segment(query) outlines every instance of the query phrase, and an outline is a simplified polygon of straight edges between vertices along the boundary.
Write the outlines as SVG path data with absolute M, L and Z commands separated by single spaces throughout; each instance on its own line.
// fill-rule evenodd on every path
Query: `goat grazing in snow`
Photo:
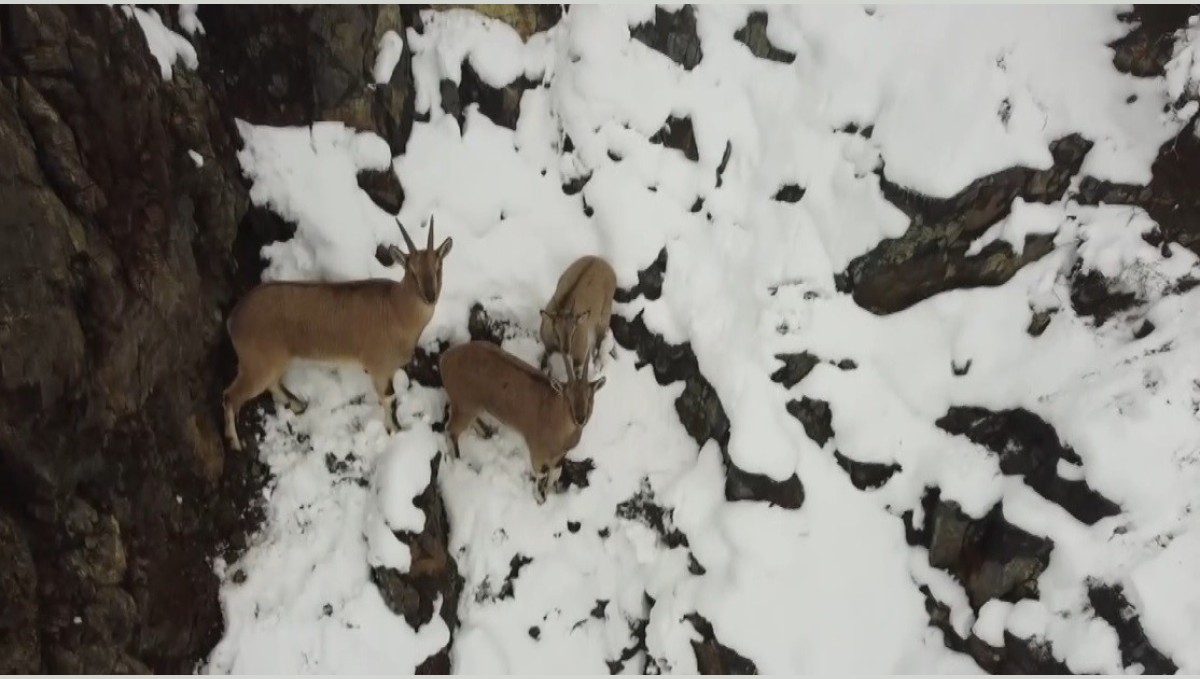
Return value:
M 598 361 L 601 356 L 601 344 L 608 333 L 616 284 L 616 275 L 610 264 L 600 256 L 582 256 L 571 264 L 561 275 L 554 293 L 542 312 L 540 335 L 546 350 L 542 363 L 544 369 L 552 352 L 563 353 L 564 362 L 571 362 L 574 373 L 580 372 L 587 361 Z
M 404 267 L 406 273 L 400 283 L 387 278 L 345 282 L 268 282 L 254 288 L 235 306 L 226 324 L 238 361 L 238 375 L 224 393 L 225 431 L 233 450 L 243 449 L 236 428 L 236 416 L 245 403 L 269 389 L 277 402 L 281 401 L 300 414 L 307 405 L 283 386 L 281 378 L 293 359 L 359 364 L 370 376 L 385 412 L 385 425 L 389 433 L 396 431 L 391 380 L 396 371 L 408 365 L 422 332 L 432 316 L 441 290 L 443 261 L 452 248 L 452 238 L 446 238 L 435 250 L 433 219 L 431 215 L 426 249 L 418 250 L 403 225 L 397 222 L 408 249 L 407 255 L 394 245 L 387 248 L 393 259 Z
M 545 501 L 547 488 L 556 485 L 564 458 L 580 441 L 583 427 L 591 417 L 595 393 L 605 384 L 605 377 L 589 383 L 586 368 L 581 377 L 568 361 L 568 382 L 561 383 L 494 344 L 484 341 L 473 341 L 450 348 L 440 358 L 440 371 L 450 406 L 450 415 L 446 429 L 455 457 L 459 455 L 458 438 L 484 412 L 521 434 L 528 448 L 535 482 L 535 498 L 540 505 Z

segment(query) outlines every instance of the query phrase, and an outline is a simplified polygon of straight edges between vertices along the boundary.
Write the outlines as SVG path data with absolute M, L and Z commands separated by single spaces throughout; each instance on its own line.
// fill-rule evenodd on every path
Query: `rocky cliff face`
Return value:
M 0 10 L 0 248 L 0 608 L 0 670 L 10 672 L 190 671 L 215 643 L 222 625 L 212 559 L 235 557 L 255 519 L 252 500 L 264 480 L 251 455 L 227 455 L 219 435 L 219 396 L 234 367 L 222 323 L 231 302 L 261 273 L 257 252 L 265 242 L 290 237 L 291 228 L 269 212 L 251 207 L 235 156 L 239 142 L 233 120 L 291 126 L 331 119 L 378 132 L 399 153 L 414 119 L 407 51 L 387 84 L 374 87 L 371 71 L 382 34 L 420 23 L 414 10 L 383 7 L 202 7 L 197 16 L 215 40 L 197 40 L 198 70 L 177 66 L 165 81 L 134 19 L 111 7 L 8 7 Z M 1077 171 L 1088 142 L 1068 137 L 1054 147 L 1056 167 L 1043 173 L 1017 168 L 980 180 L 950 201 L 928 201 L 884 184 L 889 196 L 913 221 L 908 233 L 862 256 L 839 278 L 861 305 L 877 313 L 891 313 L 948 288 L 1002 283 L 1026 262 L 1047 252 L 1049 243 L 1031 242 L 1019 258 L 999 246 L 968 258 L 966 248 L 972 239 L 1003 217 L 1013 197 L 1054 201 Z M 928 547 L 931 562 L 965 581 L 974 598 L 1025 596 L 1053 549 L 1007 525 L 998 510 L 979 521 L 967 521 L 931 489 L 924 526 L 909 526 L 911 542 Z M 1085 199 L 1143 205 L 1163 226 L 1161 237 L 1196 249 L 1200 232 L 1194 188 L 1200 166 L 1200 145 L 1186 132 L 1161 152 L 1148 188 L 1083 182 Z M 944 429 L 983 441 L 1016 441 L 1026 446 L 1012 464 L 1033 488 L 1090 517 L 1112 511 L 1111 503 L 1080 488 L 1037 487 L 1039 468 L 1070 452 L 1025 415 L 971 410 L 946 414 Z M 652 365 L 660 382 L 685 381 L 678 414 L 697 441 L 727 437 L 726 415 L 686 346 L 669 346 L 634 319 L 613 319 L 616 338 Z M 1115 65 L 1137 75 L 1161 74 L 1168 35 L 1186 21 L 1188 10 L 1135 9 L 1143 27 L 1115 46 Z M 1171 671 L 1170 663 L 1150 646 L 1120 592 L 1095 590 L 1095 607 L 1122 635 L 1122 647 L 1151 670 Z M 690 12 L 662 12 L 636 37 L 684 64 L 703 59 Z M 947 634 L 947 643 L 996 671 L 1060 670 L 1049 654 L 1014 639 L 1002 650 Z M 476 104 L 500 124 L 515 122 L 522 83 L 494 91 L 466 74 L 445 106 Z M 726 498 L 800 507 L 805 495 L 799 478 L 774 485 L 729 468 Z M 378 580 L 415 604 L 394 603 L 398 613 L 415 615 L 436 591 L 456 597 L 453 558 L 445 558 L 440 571 L 415 582 Z M 753 664 L 721 645 L 707 624 L 696 650 L 704 671 L 753 672 Z M 446 536 L 435 484 L 426 494 L 427 532 L 409 540 L 429 553 L 445 553 Z M 525 8 L 490 11 L 525 36 L 554 24 L 554 10 Z M 395 212 L 404 195 L 388 172 L 359 180 L 380 205 Z M 815 438 L 828 434 L 828 405 L 786 404 Z M 1101 308 L 1120 297 L 1102 281 L 1080 280 L 1080 299 Z M 779 379 L 797 382 L 816 357 L 783 357 Z M 761 57 L 787 61 L 753 24 L 745 38 Z M 891 473 L 846 462 L 847 473 L 865 488 Z M 650 295 L 666 261 L 625 295 Z M 930 623 L 949 631 L 943 605 L 929 597 Z M 182 33 L 176 8 L 158 8 L 167 25 Z M 424 669 L 447 671 L 445 652 Z
M 251 501 L 264 479 L 250 456 L 227 456 L 219 434 L 219 397 L 234 365 L 223 332 L 223 318 L 237 293 L 258 276 L 257 250 L 264 242 L 287 235 L 286 227 L 251 208 L 235 155 L 239 144 L 233 118 L 279 125 L 333 118 L 378 131 L 400 148 L 409 92 L 401 75 L 395 87 L 367 88 L 379 35 L 403 25 L 399 10 L 371 8 L 203 8 L 200 22 L 230 39 L 195 42 L 201 55 L 198 72 L 176 63 L 172 78 L 165 81 L 137 23 L 119 7 L 11 7 L 0 11 L 0 204 L 0 415 L 0 670 L 12 672 L 190 671 L 219 637 L 222 623 L 212 559 L 237 553 L 254 518 Z M 175 8 L 158 8 L 166 24 L 182 34 Z

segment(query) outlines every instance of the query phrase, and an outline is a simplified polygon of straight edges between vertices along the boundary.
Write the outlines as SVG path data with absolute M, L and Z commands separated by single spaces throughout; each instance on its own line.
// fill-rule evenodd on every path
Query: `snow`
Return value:
M 202 155 L 196 151 L 189 149 L 188 154 L 190 158 L 194 163 L 196 167 L 203 167 L 204 163 L 204 159 Z
M 691 612 L 707 618 L 721 642 L 754 662 L 761 672 L 979 673 L 930 626 L 920 585 L 949 607 L 952 629 L 1000 646 L 1004 633 L 1041 640 L 1075 672 L 1124 672 L 1115 630 L 1091 611 L 1085 592 L 1092 581 L 1124 586 L 1152 642 L 1186 671 L 1200 671 L 1190 640 L 1200 636 L 1196 506 L 1199 502 L 1200 290 L 1175 291 L 1180 278 L 1200 275 L 1196 255 L 1174 244 L 1163 250 L 1142 239 L 1156 225 L 1137 208 L 1014 201 L 1011 214 L 974 242 L 973 253 L 993 242 L 1020 252 L 1031 234 L 1052 237 L 1054 249 L 1000 286 L 945 292 L 888 317 L 869 314 L 833 285 L 849 261 L 908 228 L 907 217 L 884 199 L 874 170 L 882 164 L 889 180 L 931 196 L 950 196 L 981 176 L 1015 165 L 1049 167 L 1048 143 L 1075 131 L 1094 141 L 1082 174 L 1144 184 L 1157 149 L 1182 124 L 1161 112 L 1171 97 L 1167 78 L 1132 78 L 1115 71 L 1108 45 L 1126 30 L 1111 7 L 877 7 L 771 7 L 771 40 L 798 56 L 790 66 L 756 59 L 734 37 L 749 8 L 704 6 L 696 10 L 705 59 L 689 73 L 629 36 L 629 28 L 653 17 L 653 7 L 574 6 L 558 26 L 523 43 L 511 27 L 464 10 L 423 13 L 425 32 L 408 31 L 419 121 L 399 158 L 377 136 L 328 121 L 291 129 L 238 124 L 252 200 L 298 226 L 294 239 L 265 247 L 268 280 L 400 278 L 373 258 L 378 244 L 402 244 L 395 222 L 357 187 L 359 171 L 395 171 L 407 197 L 398 217 L 418 242 L 432 214 L 439 238 L 454 237 L 437 308 L 420 342 L 464 342 L 473 303 L 511 325 L 504 348 L 536 365 L 538 314 L 566 265 L 584 253 L 607 257 L 624 288 L 665 248 L 669 259 L 660 297 L 615 304 L 671 343 L 688 343 L 730 418 L 729 456 L 739 468 L 780 480 L 799 475 L 807 495 L 799 511 L 724 499 L 725 470 L 715 441 L 698 447 L 679 423 L 674 404 L 684 385 L 663 385 L 623 347 L 607 362 L 592 419 L 568 459 L 595 463 L 588 484 L 534 503 L 527 451 L 514 432 L 465 436 L 460 460 L 443 459 L 437 480 L 450 518 L 450 548 L 465 582 L 451 657 L 455 672 L 607 672 L 645 620 L 645 648 L 624 669 L 696 672 Z M 263 529 L 237 563 L 219 568 L 227 630 L 205 669 L 215 672 L 409 672 L 449 638 L 440 617 L 414 631 L 388 610 L 369 578 L 370 566 L 408 570 L 412 558 L 395 534 L 420 530 L 424 518 L 411 502 L 428 484 L 430 462 L 446 444 L 432 426 L 444 416 L 445 395 L 396 375 L 401 432 L 388 438 L 368 379 L 353 367 L 296 365 L 285 379 L 311 405 L 306 413 L 269 415 L 259 454 L 274 472 Z M 1056 544 L 1036 601 L 990 602 L 975 613 L 961 584 L 904 541 L 903 512 L 922 520 L 921 496 L 930 485 L 977 518 L 1002 501 L 1006 521 Z M 953 405 L 1027 409 L 1050 423 L 1083 462 L 1058 468 L 1121 506 L 1121 514 L 1088 526 L 1000 469 L 997 455 L 933 424 Z M 464 59 L 492 87 L 524 77 L 547 85 L 524 92 L 515 132 L 468 106 L 462 123 L 440 109 L 439 81 L 459 82 Z M 1098 327 L 1072 310 L 1069 275 L 1074 269 L 1113 278 L 1146 302 Z M 835 437 L 819 448 L 783 406 L 804 396 L 829 402 Z M 851 371 L 823 362 L 791 390 L 769 380 L 780 353 L 804 352 L 857 364 Z M 902 466 L 883 487 L 859 492 L 832 457 L 835 450 L 853 460 Z M 692 119 L 699 161 L 647 141 L 671 116 Z M 624 505 L 651 496 L 688 542 L 671 547 Z M 806 189 L 799 204 L 771 200 L 782 185 Z M 1040 337 L 1026 332 L 1034 311 L 1054 312 Z M 849 122 L 875 125 L 871 138 L 839 131 Z M 562 184 L 590 175 L 580 194 L 565 195 Z M 1155 330 L 1139 340 L 1130 331 L 1145 319 Z M 719 184 L 715 173 L 728 144 L 732 152 Z
M 179 21 L 180 25 L 189 35 L 193 36 L 197 34 L 203 35 L 207 34 L 203 25 L 199 20 L 196 13 L 199 5 L 193 4 L 181 4 L 179 7 Z
M 393 30 L 387 30 L 380 40 L 378 47 L 379 51 L 372 71 L 374 82 L 378 85 L 387 84 L 391 80 L 393 71 L 401 59 L 404 47 L 403 38 Z
M 135 18 L 145 37 L 149 50 L 158 63 L 164 80 L 169 81 L 173 78 L 173 65 L 181 60 L 186 68 L 194 71 L 198 66 L 198 58 L 194 47 L 182 36 L 167 28 L 156 10 L 145 10 L 130 6 L 122 6 L 126 16 Z M 194 25 L 199 26 L 198 20 Z

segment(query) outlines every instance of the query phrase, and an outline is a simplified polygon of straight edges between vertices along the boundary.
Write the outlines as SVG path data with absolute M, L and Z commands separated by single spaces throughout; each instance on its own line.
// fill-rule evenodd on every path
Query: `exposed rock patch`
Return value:
M 359 186 L 379 208 L 392 215 L 396 215 L 402 208 L 405 196 L 403 189 L 394 171 L 390 168 L 382 172 L 368 171 L 363 171 L 358 174 L 357 179 Z
M 430 484 L 415 498 L 414 504 L 425 513 L 425 526 L 420 534 L 404 532 L 395 534 L 398 539 L 410 547 L 411 563 L 408 573 L 400 573 L 392 569 L 373 567 L 371 575 L 389 609 L 402 617 L 415 630 L 428 623 L 436 613 L 440 615 L 450 631 L 451 638 L 446 647 L 426 660 L 417 669 L 417 673 L 450 673 L 450 651 L 458 624 L 458 603 L 464 583 L 456 562 L 448 550 L 449 524 L 442 498 L 438 490 L 437 477 L 441 456 L 435 456 L 431 462 Z M 439 596 L 441 600 L 440 610 L 434 610 Z
M 697 661 L 697 668 L 700 674 L 743 675 L 758 674 L 757 666 L 751 661 L 717 640 L 711 623 L 698 613 L 690 613 L 684 617 L 693 627 L 701 637 L 701 641 L 691 640 Z
M 781 482 L 764 475 L 747 472 L 737 467 L 728 455 L 729 421 L 717 394 L 709 382 L 700 374 L 697 362 L 689 344 L 672 345 L 648 330 L 640 313 L 631 321 L 614 314 L 611 323 L 614 339 L 625 348 L 636 351 L 641 365 L 650 365 L 659 384 L 664 385 L 683 380 L 686 384 L 683 393 L 676 399 L 675 408 L 687 433 L 702 446 L 710 440 L 716 440 L 720 448 L 726 471 L 725 497 L 729 501 L 763 501 L 786 508 L 799 508 L 803 502 L 804 494 L 803 485 L 796 474 Z
M 1136 611 L 1126 598 L 1122 586 L 1097 583 L 1089 583 L 1088 600 L 1096 615 L 1110 624 L 1117 632 L 1119 640 L 1118 646 L 1124 665 L 1129 666 L 1140 663 L 1145 674 L 1175 674 L 1178 670 L 1177 665 L 1152 645 L 1148 639 Z
M 1034 638 L 1022 639 L 1006 631 L 1004 635 L 1004 646 L 1000 648 L 992 647 L 972 633 L 965 638 L 961 637 L 950 622 L 951 611 L 949 607 L 935 599 L 927 586 L 921 585 L 920 590 L 924 597 L 926 610 L 930 618 L 930 625 L 938 629 L 943 633 L 945 645 L 952 650 L 969 655 L 985 670 L 994 674 L 1071 674 L 1065 664 L 1055 658 L 1048 645 L 1044 640 Z
M 877 463 L 859 462 L 848 457 L 835 450 L 834 455 L 835 460 L 840 467 L 847 472 L 852 484 L 859 490 L 869 490 L 881 487 L 896 473 L 902 470 L 901 465 L 894 463 Z
M 1053 249 L 1051 235 L 1028 236 L 1023 253 L 1018 255 L 1006 244 L 997 240 L 972 257 L 965 254 L 972 241 L 1009 214 L 1014 197 L 1045 204 L 1062 198 L 1072 177 L 1077 174 L 1092 143 L 1075 134 L 1050 144 L 1055 165 L 1047 171 L 1013 168 L 979 179 L 951 199 L 929 199 L 890 183 L 881 173 L 880 183 L 884 196 L 911 218 L 910 227 L 902 237 L 884 240 L 873 250 L 853 260 L 838 279 L 840 291 L 853 293 L 854 300 L 862 307 L 879 315 L 899 311 L 945 290 L 1003 284 L 1023 266 L 1042 257 Z
M 1037 579 L 1047 566 L 1054 545 L 1050 540 L 1033 535 L 1004 520 L 1001 504 L 997 505 L 981 518 L 973 519 L 962 512 L 956 502 L 940 500 L 940 489 L 928 489 L 922 501 L 924 521 L 921 527 L 913 527 L 911 510 L 903 515 L 909 544 L 928 548 L 930 565 L 947 571 L 963 584 L 973 609 L 977 611 L 987 600 L 994 599 L 1015 602 L 1023 598 L 1038 598 Z
M 779 48 L 772 44 L 766 34 L 766 29 L 769 19 L 768 15 L 762 11 L 750 12 L 746 24 L 734 34 L 734 38 L 746 45 L 754 56 L 763 59 L 789 64 L 795 61 L 796 54 Z
M 669 12 L 656 6 L 654 21 L 632 28 L 630 32 L 632 38 L 665 55 L 688 71 L 692 70 L 703 58 L 701 43 L 696 31 L 695 8 L 688 4 L 675 12 Z
M 832 426 L 832 413 L 828 403 L 822 400 L 814 399 L 805 396 L 798 400 L 791 400 L 786 405 L 787 412 L 801 422 L 809 438 L 822 447 L 835 436 Z
M 649 138 L 650 142 L 680 151 L 689 160 L 697 162 L 699 158 L 692 120 L 688 117 L 680 118 L 670 116 L 659 131 Z M 718 172 L 718 182 L 721 176 Z M 731 150 L 731 145 L 726 147 Z
M 993 412 L 980 407 L 950 407 L 946 415 L 936 421 L 936 425 L 951 434 L 962 435 L 998 455 L 1001 473 L 1021 476 L 1028 485 L 1045 498 L 1061 506 L 1078 520 L 1089 525 L 1120 512 L 1120 507 L 1091 488 L 1085 481 L 1064 479 L 1058 475 L 1059 463 L 1081 466 L 1083 460 L 1069 447 L 1064 445 L 1051 425 L 1027 410 L 1018 409 Z
M 440 84 L 443 110 L 457 119 L 461 128 L 465 129 L 466 111 L 470 104 L 476 104 L 480 112 L 498 125 L 515 131 L 520 111 L 520 104 L 523 92 L 541 85 L 523 76 L 503 87 L 497 88 L 484 83 L 467 59 L 461 65 L 461 78 L 457 87 L 451 80 L 443 80 Z

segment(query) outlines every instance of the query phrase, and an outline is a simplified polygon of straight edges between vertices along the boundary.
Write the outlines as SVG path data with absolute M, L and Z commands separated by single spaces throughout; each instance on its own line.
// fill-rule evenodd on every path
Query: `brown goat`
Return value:
M 475 422 L 481 413 L 486 413 L 521 434 L 528 448 L 535 481 L 535 498 L 539 504 L 545 501 L 547 487 L 556 483 L 563 458 L 579 443 L 583 427 L 591 418 L 595 392 L 605 384 L 605 377 L 589 383 L 586 373 L 581 377 L 572 371 L 565 384 L 543 374 L 514 355 L 487 341 L 473 341 L 453 347 L 444 352 L 440 360 L 440 369 L 444 387 L 449 398 L 450 414 L 446 430 L 452 446 L 454 456 L 458 458 L 458 441 L 463 432 Z
M 407 255 L 394 246 L 387 248 L 394 260 L 406 268 L 402 281 L 375 279 L 346 282 L 266 282 L 251 290 L 232 310 L 226 326 L 238 359 L 238 374 L 224 394 L 225 430 L 233 450 L 243 449 L 236 428 L 236 416 L 245 403 L 269 389 L 276 400 L 301 413 L 307 405 L 285 388 L 280 380 L 293 359 L 358 364 L 369 373 L 385 412 L 385 425 L 389 433 L 395 431 L 391 378 L 398 369 L 408 366 L 418 341 L 432 315 L 440 293 L 443 261 L 453 245 L 450 237 L 434 249 L 434 230 L 431 216 L 426 250 L 418 250 L 402 225 L 398 223 L 409 251 Z
M 550 355 L 555 352 L 563 353 L 573 364 L 574 372 L 580 372 L 588 360 L 597 361 L 600 357 L 602 343 L 609 329 L 614 294 L 616 289 L 616 275 L 610 264 L 601 257 L 588 255 L 577 259 L 561 275 L 554 293 L 543 311 L 540 333 L 546 352 L 542 360 L 542 368 L 546 367 Z

